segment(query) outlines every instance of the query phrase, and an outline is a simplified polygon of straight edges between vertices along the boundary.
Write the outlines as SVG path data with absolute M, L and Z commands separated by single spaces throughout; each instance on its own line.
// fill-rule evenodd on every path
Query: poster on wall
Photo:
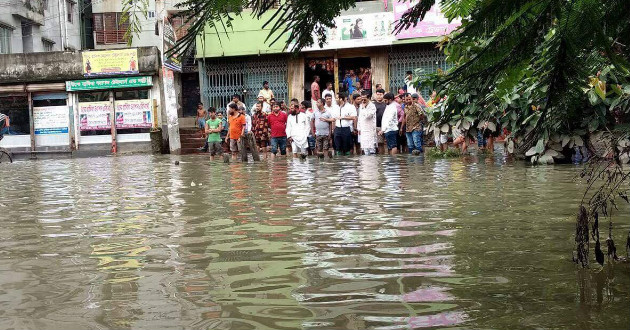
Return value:
M 81 131 L 94 130 L 111 130 L 111 103 L 108 101 L 102 101 L 100 102 L 91 102 L 79 103 L 79 125 Z
M 460 19 L 449 22 L 448 20 L 440 11 L 439 5 L 434 5 L 426 14 L 423 20 L 415 26 L 410 26 L 409 28 L 399 32 L 396 36 L 397 39 L 405 39 L 423 37 L 435 37 L 449 34 L 462 24 Z M 394 18 L 396 22 L 401 18 L 403 14 L 413 7 L 418 4 L 418 0 L 407 1 L 399 0 L 394 1 Z
M 55 134 L 67 134 L 69 125 L 69 110 L 68 106 L 51 106 L 47 107 L 34 107 L 33 110 L 34 131 L 36 135 Z
M 163 60 L 164 66 L 170 69 L 175 71 L 182 72 L 182 65 L 180 56 L 179 52 L 168 52 L 176 45 L 177 39 L 174 29 L 169 20 L 165 18 L 164 23 L 164 43 L 163 47 L 164 51 L 164 56 Z
M 115 104 L 116 128 L 152 128 L 152 119 L 151 115 L 152 111 L 152 101 L 148 99 L 143 99 L 139 100 L 124 100 L 116 101 Z
M 104 76 L 111 75 L 139 74 L 137 49 L 133 48 L 131 49 L 110 50 L 96 51 L 82 51 L 83 72 L 85 77 Z
M 389 45 L 396 39 L 392 33 L 394 20 L 394 15 L 389 12 L 370 13 L 372 14 L 351 15 L 341 16 L 334 19 L 335 27 L 331 28 L 326 28 L 326 34 L 327 40 L 321 49 L 316 40 L 313 46 L 304 48 L 304 50 L 337 49 L 384 45 Z

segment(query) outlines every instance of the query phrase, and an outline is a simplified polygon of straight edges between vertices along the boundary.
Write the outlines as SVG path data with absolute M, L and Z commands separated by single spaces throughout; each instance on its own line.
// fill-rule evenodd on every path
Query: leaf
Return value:
M 466 120 L 463 125 L 464 130 L 466 130 L 470 129 L 472 123 L 473 122 Z
M 568 136 L 562 136 L 561 143 L 562 147 L 565 147 L 569 142 L 571 138 Z
M 601 249 L 601 246 L 599 240 L 596 242 L 595 249 L 596 261 L 601 265 L 605 264 L 604 263 L 604 255 Z
M 496 125 L 492 122 L 488 122 L 487 129 L 488 129 L 493 132 L 497 131 L 496 130 Z
M 591 105 L 595 105 L 599 103 L 599 100 L 597 95 L 594 90 L 589 90 L 589 92 L 587 93 L 589 101 Z
M 536 154 L 537 154 L 536 149 L 536 147 L 531 147 L 525 154 L 525 156 L 530 157 L 528 156 L 532 156 Z
M 546 156 L 557 157 L 559 154 L 559 152 L 555 150 L 552 149 L 548 149 L 545 153 L 544 155 Z
M 575 136 L 573 137 L 574 139 L 575 145 L 580 147 L 584 146 L 584 143 L 581 137 L 579 136 Z
M 623 93 L 621 87 L 621 85 L 615 84 L 611 84 L 610 86 L 613 91 L 618 95 L 621 96 Z
M 553 157 L 545 154 L 538 159 L 538 163 L 543 164 L 553 164 L 554 162 Z
M 441 130 L 440 128 L 441 132 L 446 133 L 448 133 L 449 129 L 449 125 L 448 124 L 444 124 L 443 126 L 442 124 Z
M 589 132 L 594 132 L 599 126 L 599 121 L 597 120 L 591 120 L 588 125 L 588 128 Z
M 507 147 L 508 151 L 508 153 L 512 154 L 513 152 L 514 154 L 514 141 L 512 140 L 510 140 Z
M 535 153 L 540 154 L 544 151 L 545 147 L 543 139 L 539 139 L 535 147 Z
M 599 81 L 597 85 L 595 87 L 595 91 L 599 97 L 603 100 L 606 99 L 606 83 L 603 81 Z

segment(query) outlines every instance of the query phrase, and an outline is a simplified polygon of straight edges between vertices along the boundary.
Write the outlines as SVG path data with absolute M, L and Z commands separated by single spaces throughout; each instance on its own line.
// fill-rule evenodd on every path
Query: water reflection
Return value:
M 465 159 L 433 161 L 407 155 L 398 157 L 353 157 L 330 160 L 279 160 L 254 164 L 209 163 L 205 158 L 138 156 L 28 162 L 13 164 L 1 173 L 0 209 L 7 216 L 0 237 L 0 328 L 235 329 L 390 329 L 452 328 L 624 328 L 630 323 L 628 312 L 630 278 L 627 266 L 577 272 L 570 260 L 574 210 L 581 195 L 573 178 L 579 169 L 572 167 L 529 167 L 497 157 L 480 156 Z

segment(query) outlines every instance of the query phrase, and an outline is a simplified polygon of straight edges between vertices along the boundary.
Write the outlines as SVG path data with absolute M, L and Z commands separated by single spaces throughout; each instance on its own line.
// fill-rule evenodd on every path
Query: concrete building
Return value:
M 163 96 L 165 88 L 162 84 L 172 84 L 172 78 L 162 76 L 160 51 L 155 47 L 140 47 L 101 51 L 73 51 L 0 55 L 0 111 L 10 118 L 9 131 L 0 142 L 0 147 L 6 148 L 16 156 L 43 157 L 54 155 L 74 156 L 134 152 L 148 152 L 152 150 L 150 135 L 151 130 L 159 127 L 166 131 L 166 102 L 174 103 L 174 95 Z M 164 137 L 169 142 L 167 133 Z
M 327 82 L 332 82 L 336 93 L 349 87 L 343 82 L 347 72 L 371 68 L 370 81 L 372 91 L 379 83 L 387 90 L 396 91 L 405 85 L 405 72 L 421 68 L 424 75 L 447 67 L 444 53 L 435 47 L 439 40 L 458 26 L 459 22 L 448 22 L 435 6 L 417 27 L 408 29 L 397 34 L 393 34 L 393 25 L 398 18 L 418 1 L 389 0 L 357 1 L 355 7 L 343 12 L 335 20 L 335 28 L 326 30 L 328 42 L 321 48 L 317 45 L 304 49 L 296 57 L 284 49 L 289 35 L 282 35 L 273 46 L 266 39 L 272 24 L 263 28 L 264 23 L 274 14 L 275 10 L 268 11 L 258 20 L 251 16 L 251 9 L 245 9 L 241 16 L 233 16 L 232 26 L 227 34 L 208 28 L 197 40 L 197 56 L 199 64 L 201 99 L 205 106 L 224 108 L 234 94 L 241 95 L 248 107 L 252 106 L 264 81 L 268 81 L 276 97 L 286 101 L 290 99 L 309 100 L 311 95 L 310 87 L 315 74 L 321 78 L 320 87 L 323 92 Z M 427 87 L 420 91 L 427 97 L 430 92 Z
M 82 46 L 82 29 L 80 9 L 84 4 L 83 0 L 76 1 L 72 0 L 0 0 L 0 54 L 7 54 L 41 52 L 73 50 L 80 50 Z
M 161 22 L 164 17 L 170 18 L 169 21 L 178 37 L 186 33 L 182 18 L 173 18 L 172 15 L 180 11 L 175 5 L 182 0 L 166 0 L 162 1 L 148 0 L 146 17 L 140 13 L 136 15 L 142 30 L 132 38 L 131 47 L 149 47 L 154 46 L 163 51 L 163 42 L 160 32 L 162 28 Z M 128 43 L 124 36 L 127 29 L 127 24 L 121 22 L 123 7 L 122 1 L 118 0 L 92 1 L 93 29 L 93 39 L 96 50 L 125 47 Z M 199 91 L 198 68 L 194 60 L 194 49 L 188 54 L 181 54 L 182 63 L 181 72 L 175 71 L 175 79 L 176 94 L 178 98 L 178 113 L 181 118 L 186 111 L 195 111 L 196 105 L 199 101 Z

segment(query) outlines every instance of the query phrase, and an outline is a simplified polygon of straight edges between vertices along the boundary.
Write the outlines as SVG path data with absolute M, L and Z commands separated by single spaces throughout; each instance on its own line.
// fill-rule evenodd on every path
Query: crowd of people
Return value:
M 336 95 L 330 84 L 321 94 L 317 88 L 312 95 L 312 99 L 301 101 L 293 99 L 287 103 L 277 99 L 265 81 L 256 101 L 249 111 L 238 95 L 234 95 L 224 111 L 211 107 L 206 111 L 200 103 L 197 118 L 199 127 L 207 137 L 207 144 L 200 150 L 210 152 L 212 160 L 216 155 L 231 153 L 234 160 L 240 152 L 239 148 L 256 149 L 264 158 L 291 155 L 295 157 L 317 156 L 321 158 L 336 155 L 351 155 L 396 154 L 402 152 L 413 154 L 421 154 L 424 150 L 424 129 L 427 124 L 426 108 L 435 105 L 439 100 L 434 93 L 429 101 L 425 101 L 419 93 L 409 93 L 402 90 L 395 94 L 384 90 L 377 83 L 374 96 L 367 90 L 350 94 L 341 91 Z M 454 144 L 463 149 L 467 148 L 466 139 L 462 133 L 453 130 Z M 434 138 L 435 145 L 443 150 L 447 147 L 446 133 Z M 250 142 L 240 144 L 241 140 Z

